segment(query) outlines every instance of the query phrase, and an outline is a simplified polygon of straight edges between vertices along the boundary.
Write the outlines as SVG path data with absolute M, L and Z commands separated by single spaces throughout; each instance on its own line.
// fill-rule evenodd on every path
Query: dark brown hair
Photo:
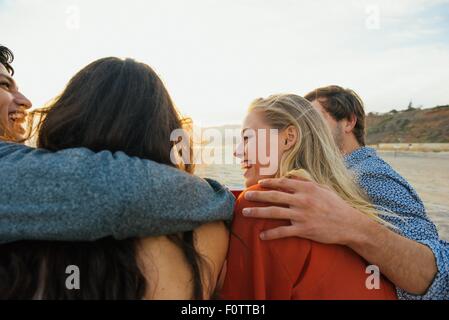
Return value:
M 151 160 L 171 166 L 170 152 L 175 142 L 171 141 L 170 136 L 173 130 L 182 128 L 183 124 L 163 83 L 154 71 L 148 66 L 130 59 L 104 58 L 90 64 L 79 72 L 71 79 L 63 93 L 46 109 L 34 113 L 38 120 L 38 147 L 55 151 L 67 148 L 84 147 L 96 151 L 105 150 L 125 152 L 129 155 Z M 38 290 L 43 290 L 38 298 L 47 299 L 141 299 L 146 289 L 146 281 L 139 267 L 137 252 L 139 243 L 138 239 L 116 240 L 110 237 L 91 242 L 65 242 L 23 241 L 0 246 L 0 299 L 32 299 Z M 193 298 L 203 298 L 203 289 L 200 268 L 202 261 L 195 249 L 193 232 L 168 236 L 181 249 L 190 265 L 193 277 Z M 81 273 L 79 290 L 69 290 L 65 289 L 66 269 L 70 265 L 77 265 Z M 191 172 L 192 168 L 186 164 L 184 170 Z
M 353 132 L 358 142 L 361 146 L 365 146 L 365 114 L 363 102 L 359 96 L 352 90 L 343 88 L 332 84 L 331 86 L 323 87 L 317 89 L 305 95 L 305 98 L 311 102 L 317 100 L 330 115 L 337 121 L 345 119 L 350 120 L 352 116 L 356 116 L 356 123 Z
M 14 70 L 11 64 L 13 62 L 14 58 L 14 56 L 11 50 L 4 46 L 0 45 L 0 64 L 4 65 L 8 72 L 12 75 L 14 75 Z

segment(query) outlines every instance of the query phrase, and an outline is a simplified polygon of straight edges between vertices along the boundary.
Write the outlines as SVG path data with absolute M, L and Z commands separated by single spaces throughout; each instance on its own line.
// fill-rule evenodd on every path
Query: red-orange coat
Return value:
M 220 295 L 221 299 L 280 299 L 284 300 L 299 299 L 396 299 L 395 287 L 385 278 L 381 276 L 379 289 L 368 290 L 366 286 L 367 277 L 371 275 L 366 273 L 367 262 L 346 246 L 323 244 L 313 241 L 295 237 L 268 241 L 260 240 L 259 235 L 261 231 L 281 226 L 289 225 L 289 221 L 247 218 L 242 215 L 242 208 L 267 206 L 267 204 L 251 202 L 244 199 L 244 193 L 237 200 L 230 244 L 227 260 L 227 268 L 224 283 Z M 264 190 L 257 184 L 248 190 Z

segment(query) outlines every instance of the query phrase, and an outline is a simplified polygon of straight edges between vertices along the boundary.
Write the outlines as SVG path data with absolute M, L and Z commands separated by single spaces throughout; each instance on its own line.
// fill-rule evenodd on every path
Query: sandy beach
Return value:
M 429 216 L 436 225 L 441 238 L 449 241 L 449 152 L 434 153 L 428 152 L 423 153 L 419 152 L 381 152 L 380 155 L 394 168 L 409 181 L 416 190 L 424 202 Z
M 427 152 L 395 152 L 380 152 L 379 154 L 396 170 L 407 179 L 416 190 L 424 202 L 429 216 L 437 226 L 441 238 L 449 241 L 449 152 L 441 152 L 437 153 Z M 197 166 L 196 172 L 199 176 L 213 178 L 232 188 L 241 189 L 243 186 L 240 165 L 221 165 Z

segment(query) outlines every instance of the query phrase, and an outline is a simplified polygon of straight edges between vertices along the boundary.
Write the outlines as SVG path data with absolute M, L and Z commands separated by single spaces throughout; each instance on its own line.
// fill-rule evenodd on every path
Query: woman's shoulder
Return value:
M 264 188 L 259 184 L 250 187 L 243 191 L 237 200 L 234 215 L 235 215 L 234 226 L 239 227 L 243 225 L 246 230 L 249 228 L 261 230 L 266 230 L 278 227 L 288 226 L 292 223 L 288 220 L 269 219 L 251 218 L 245 217 L 242 212 L 245 208 L 269 207 L 274 204 L 260 202 L 256 202 L 245 199 L 245 193 L 252 191 L 260 191 L 264 192 L 271 189 Z M 333 256 L 345 253 L 350 250 L 343 246 L 328 244 L 324 244 L 303 238 L 297 237 L 290 237 L 288 238 L 284 238 L 277 240 L 267 241 L 274 246 L 285 249 L 287 243 L 291 243 L 292 247 L 297 247 L 299 242 L 308 243 L 308 247 L 309 249 L 319 253 L 319 255 L 333 257 Z M 279 206 L 277 203 L 273 206 Z
M 223 221 L 218 221 L 205 224 L 199 227 L 195 231 L 195 247 L 198 253 L 204 258 L 202 272 L 205 296 L 208 297 L 212 297 L 214 292 L 215 292 L 219 277 L 225 262 L 229 244 L 229 231 Z
M 291 221 L 287 220 L 260 218 L 247 217 L 243 215 L 243 209 L 248 208 L 261 208 L 274 206 L 269 203 L 251 201 L 246 199 L 245 196 L 249 191 L 260 191 L 265 192 L 270 190 L 257 184 L 244 190 L 237 200 L 234 213 L 234 218 L 232 226 L 232 233 L 237 236 L 245 242 L 250 241 L 254 241 L 257 237 L 258 239 L 261 232 L 268 230 L 291 225 Z M 263 241 L 263 247 L 268 247 L 272 250 L 278 251 L 289 254 L 287 248 L 298 250 L 299 247 L 308 250 L 310 249 L 310 240 L 297 237 L 290 237 L 281 239 L 268 241 Z M 280 206 L 277 203 L 275 206 Z
M 234 214 L 235 214 L 243 209 L 247 207 L 265 207 L 270 205 L 270 203 L 258 202 L 251 201 L 246 199 L 246 195 L 248 192 L 257 191 L 261 191 L 263 192 L 270 191 L 270 189 L 265 188 L 260 185 L 261 184 L 256 184 L 243 190 L 240 194 L 236 201 L 235 205 Z
M 223 260 L 223 262 L 228 249 L 229 237 L 229 232 L 224 222 L 220 221 L 212 222 L 202 225 L 195 230 L 195 246 L 199 253 L 204 255 L 210 259 L 215 263 L 218 263 Z M 219 267 L 221 268 L 221 264 Z
M 191 280 L 192 276 L 191 271 L 191 267 L 187 262 L 181 249 L 167 236 L 141 238 L 139 249 L 139 257 L 142 263 L 143 272 L 149 284 L 149 289 L 145 297 L 147 299 L 190 299 L 192 284 Z M 200 269 L 205 297 L 211 296 L 214 290 L 220 272 L 225 260 L 228 248 L 229 234 L 224 222 L 213 222 L 202 225 L 194 230 L 194 245 L 198 254 L 205 262 L 201 265 L 200 263 Z
M 290 222 L 283 220 L 264 219 L 256 218 L 248 218 L 243 215 L 243 209 L 248 208 L 252 208 L 269 207 L 273 205 L 273 204 L 266 202 L 259 202 L 248 200 L 245 197 L 248 192 L 257 191 L 266 192 L 272 190 L 262 187 L 259 183 L 244 190 L 239 196 L 236 201 L 234 212 L 234 219 L 233 224 L 235 225 L 237 223 L 244 224 L 246 227 L 258 225 L 259 226 L 263 225 L 267 227 L 273 226 L 274 227 L 284 225 L 288 225 Z M 275 205 L 278 206 L 283 206 L 281 205 Z
M 291 225 L 289 220 L 268 219 L 260 218 L 252 218 L 244 216 L 242 212 L 244 208 L 254 208 L 269 207 L 273 205 L 269 203 L 256 202 L 245 199 L 245 193 L 252 191 L 260 191 L 264 192 L 269 191 L 258 184 L 244 190 L 237 200 L 232 227 L 231 244 L 231 248 L 234 252 L 229 251 L 234 259 L 231 261 L 238 264 L 233 267 L 238 268 L 240 257 L 245 257 L 251 255 L 250 261 L 257 261 L 257 268 L 264 268 L 271 273 L 276 273 L 281 278 L 277 279 L 279 288 L 283 285 L 291 286 L 298 278 L 304 267 L 311 250 L 311 240 L 297 237 L 291 237 L 274 240 L 265 241 L 260 239 L 260 233 L 267 230 L 283 227 Z

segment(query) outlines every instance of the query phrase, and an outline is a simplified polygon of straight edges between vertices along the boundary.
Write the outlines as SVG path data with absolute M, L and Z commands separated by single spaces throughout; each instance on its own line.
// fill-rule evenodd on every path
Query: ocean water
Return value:
M 449 153 L 413 152 L 380 152 L 379 154 L 396 170 L 409 181 L 416 190 L 425 204 L 429 217 L 436 225 L 441 238 L 449 241 Z M 197 165 L 196 170 L 196 174 L 202 177 L 208 177 L 217 180 L 233 189 L 243 189 L 244 182 L 240 165 L 234 164 L 214 164 L 210 165 Z

